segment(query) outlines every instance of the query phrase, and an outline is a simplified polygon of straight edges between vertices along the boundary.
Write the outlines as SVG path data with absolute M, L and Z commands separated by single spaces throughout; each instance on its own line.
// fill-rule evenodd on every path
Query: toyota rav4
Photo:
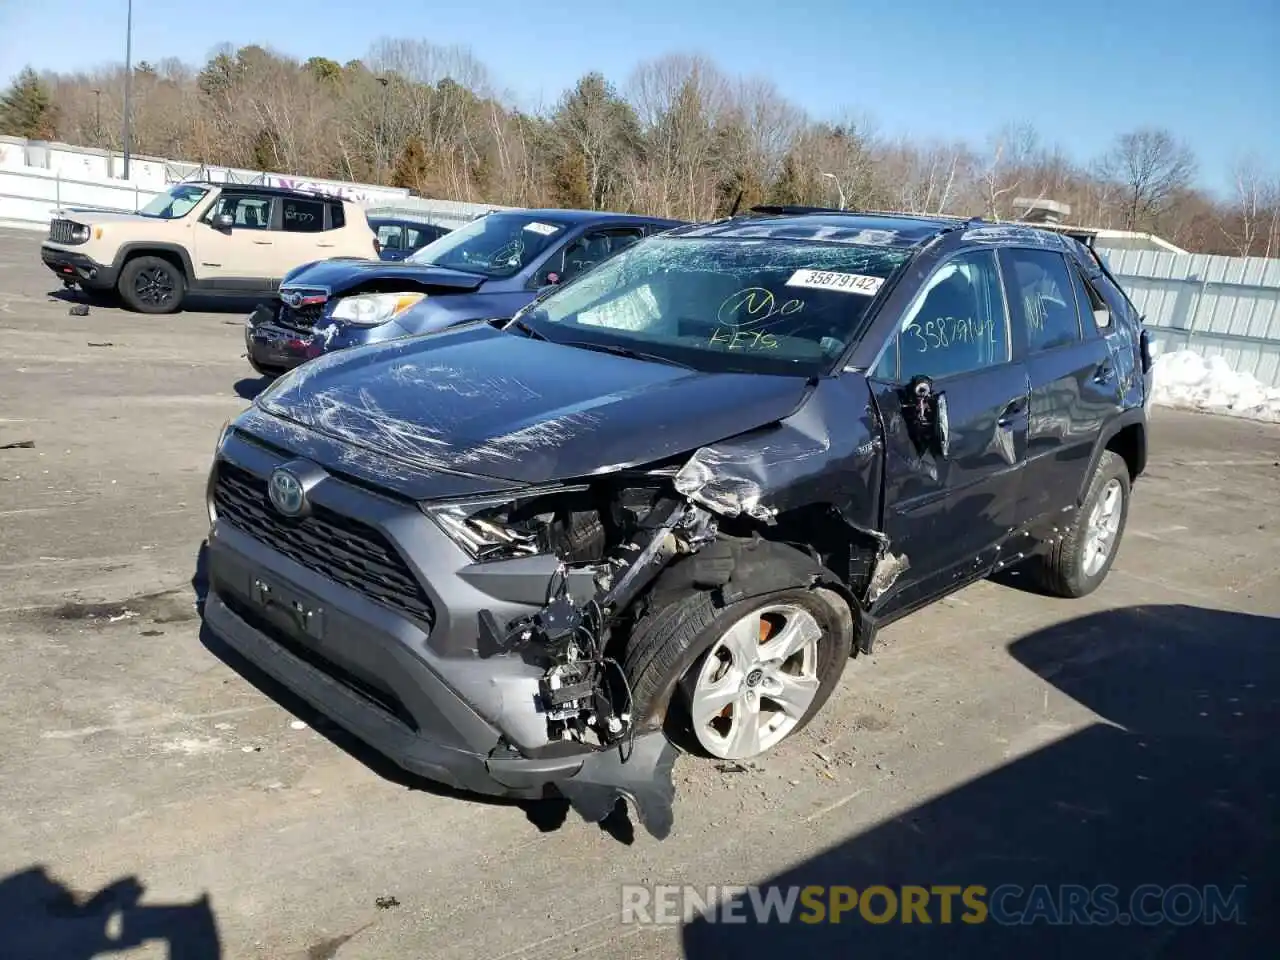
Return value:
M 1079 598 L 1101 585 L 1118 553 L 1134 484 L 1146 465 L 1150 354 L 1140 317 L 1097 256 L 1069 236 L 1013 224 L 820 211 L 738 217 L 645 239 L 499 324 L 484 323 L 324 356 L 281 378 L 220 434 L 207 494 L 210 514 L 208 625 L 234 649 L 406 769 L 460 788 L 523 798 L 563 794 L 585 818 L 602 819 L 625 797 L 655 836 L 670 829 L 675 750 L 747 761 L 792 737 L 823 707 L 850 656 L 871 650 L 879 627 L 1011 564 L 1034 569 L 1050 592 Z

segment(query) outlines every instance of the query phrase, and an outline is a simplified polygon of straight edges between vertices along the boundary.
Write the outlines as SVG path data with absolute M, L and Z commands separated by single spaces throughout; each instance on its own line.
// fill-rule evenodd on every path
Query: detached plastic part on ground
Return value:
M 1179 350 L 1156 356 L 1154 364 L 1154 387 L 1151 401 L 1156 405 L 1182 408 L 1271 422 L 1280 422 L 1280 388 L 1265 386 L 1250 374 L 1233 370 L 1226 359 L 1220 356 L 1205 357 L 1192 350 Z

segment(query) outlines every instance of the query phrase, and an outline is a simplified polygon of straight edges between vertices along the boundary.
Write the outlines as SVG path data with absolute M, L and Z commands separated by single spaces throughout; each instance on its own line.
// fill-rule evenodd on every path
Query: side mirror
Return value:
M 930 377 L 918 376 L 912 379 L 902 391 L 903 412 L 910 434 L 921 452 L 932 452 L 943 458 L 948 457 L 950 440 L 948 406 L 945 392 L 936 391 Z
M 1111 324 L 1111 315 L 1108 308 L 1104 307 L 1093 310 L 1093 315 L 1096 325 L 1101 329 L 1109 328 Z
M 234 219 L 232 215 L 224 213 L 215 216 L 212 221 L 212 225 L 215 229 L 222 230 L 231 230 L 234 225 Z

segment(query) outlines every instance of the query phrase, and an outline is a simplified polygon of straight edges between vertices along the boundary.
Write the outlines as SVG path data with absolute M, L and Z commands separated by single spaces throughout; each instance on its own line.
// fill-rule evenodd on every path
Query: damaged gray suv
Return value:
M 644 241 L 527 306 L 514 318 L 348 350 L 309 362 L 280 379 L 222 431 L 210 477 L 207 624 L 228 646 L 405 769 L 457 788 L 517 798 L 566 797 L 585 818 L 602 820 L 625 798 L 651 833 L 665 837 L 672 821 L 671 765 L 678 749 L 740 761 L 774 749 L 822 709 L 850 656 L 871 650 L 878 627 L 1011 564 L 1035 569 L 1048 591 L 1073 598 L 1092 592 L 1108 574 L 1124 530 L 1131 488 L 1145 466 L 1151 358 L 1141 320 L 1099 257 L 1072 237 L 1020 225 L 767 207 L 744 217 L 681 228 Z

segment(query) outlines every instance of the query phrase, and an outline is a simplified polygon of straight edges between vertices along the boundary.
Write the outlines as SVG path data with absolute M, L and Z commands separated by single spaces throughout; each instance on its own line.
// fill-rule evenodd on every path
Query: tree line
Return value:
M 1193 152 L 1169 130 L 1141 127 L 1119 136 L 1102 156 L 1075 159 L 1026 122 L 1006 123 L 981 143 L 884 137 L 867 117 L 850 109 L 836 119 L 811 118 L 763 78 L 730 76 L 701 55 L 673 54 L 640 64 L 619 89 L 599 73 L 587 73 L 553 105 L 528 111 L 497 90 L 486 68 L 465 48 L 407 39 L 382 39 L 363 58 L 342 64 L 318 55 L 302 62 L 259 46 L 222 47 L 198 68 L 173 58 L 133 67 L 131 145 L 135 153 L 289 174 L 400 186 L 423 196 L 511 205 L 627 210 L 685 219 L 707 219 L 768 202 L 1014 219 L 1025 216 L 1027 199 L 1069 203 L 1073 224 L 1153 232 L 1195 252 L 1280 257 L 1280 173 L 1256 160 L 1240 159 L 1228 190 L 1218 196 L 1196 188 L 1197 163 Z M 23 70 L 0 98 L 0 133 L 118 150 L 122 149 L 125 73 L 122 65 L 85 74 Z

